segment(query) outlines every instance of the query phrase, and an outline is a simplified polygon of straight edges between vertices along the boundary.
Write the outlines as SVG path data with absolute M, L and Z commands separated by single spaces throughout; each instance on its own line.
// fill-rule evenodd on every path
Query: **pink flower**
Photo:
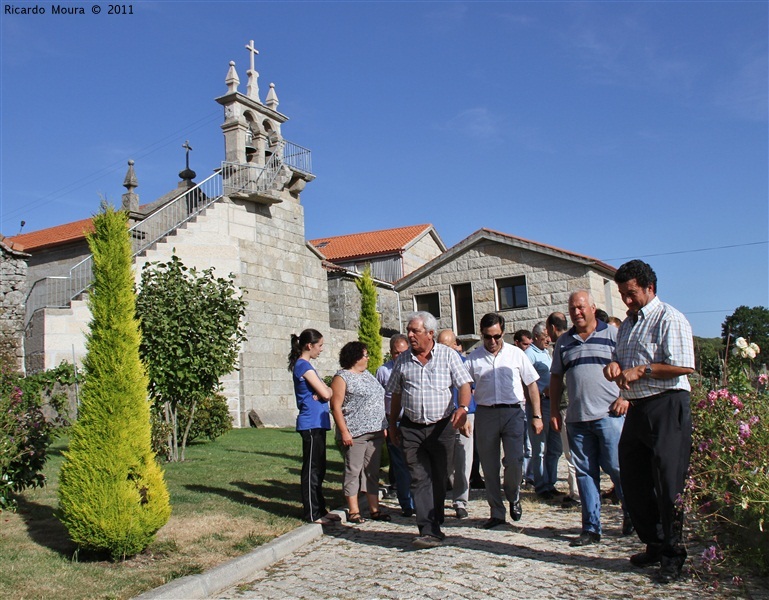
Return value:
M 717 391 L 717 397 L 722 398 L 728 398 L 729 396 L 729 390 L 724 388 Z
M 750 417 L 748 421 L 750 425 L 756 425 L 759 421 L 760 420 L 758 416 L 756 415 L 754 415 Z
M 763 373 L 758 376 L 758 383 L 761 385 L 766 385 L 769 381 L 769 376 L 765 373 Z
M 710 403 L 712 405 L 714 404 L 718 397 L 718 393 L 716 391 L 712 390 L 707 394 L 707 399 Z
M 730 401 L 733 406 L 737 407 L 738 410 L 742 410 L 744 407 L 744 405 L 737 395 L 731 395 L 730 397 Z
M 751 432 L 750 427 L 748 423 L 741 421 L 739 425 L 739 435 L 742 440 L 746 439 L 751 436 Z

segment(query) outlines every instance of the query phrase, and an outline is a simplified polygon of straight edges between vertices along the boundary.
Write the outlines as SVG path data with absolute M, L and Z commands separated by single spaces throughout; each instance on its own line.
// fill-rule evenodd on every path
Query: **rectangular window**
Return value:
M 414 297 L 414 305 L 416 311 L 426 311 L 433 315 L 436 319 L 440 318 L 440 306 L 439 295 L 436 291 L 435 293 L 416 295 Z
M 474 314 L 472 292 L 472 287 L 470 283 L 452 285 L 452 290 L 454 314 L 454 322 L 455 330 L 457 335 L 470 335 L 475 333 Z
M 524 308 L 528 306 L 527 289 L 525 276 L 519 276 L 502 279 L 496 281 L 497 289 L 498 310 L 502 310 Z

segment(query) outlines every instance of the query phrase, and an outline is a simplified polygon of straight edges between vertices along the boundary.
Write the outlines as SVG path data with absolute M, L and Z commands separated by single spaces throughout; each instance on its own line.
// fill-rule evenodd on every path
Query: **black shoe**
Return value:
M 628 514 L 623 515 L 622 534 L 623 536 L 627 536 L 633 534 L 635 530 L 634 526 L 630 517 Z
M 505 524 L 507 522 L 503 519 L 501 519 L 492 517 L 485 522 L 480 528 L 486 529 L 490 529 L 496 527 L 496 526 Z
M 511 504 L 510 509 L 510 514 L 513 520 L 517 522 L 522 518 L 522 508 L 520 500 Z
M 480 478 L 474 478 L 470 480 L 469 484 L 471 489 L 485 489 L 485 483 L 483 479 L 479 477 Z
M 647 545 L 647 550 L 643 552 L 635 554 L 630 557 L 630 561 L 632 565 L 639 568 L 643 568 L 660 562 L 661 558 L 661 553 L 659 549 L 651 548 Z
M 548 501 L 553 499 L 558 495 L 553 491 L 550 490 L 537 494 L 537 496 L 539 499 Z
M 601 535 L 594 532 L 583 531 L 578 538 L 571 541 L 569 545 L 572 547 L 578 547 L 590 545 L 595 544 L 600 542 Z
M 581 505 L 580 501 L 570 496 L 567 496 L 562 499 L 561 508 L 566 509 L 580 507 Z
M 686 558 L 682 557 L 673 557 L 661 556 L 661 565 L 657 574 L 657 581 L 660 583 L 665 584 L 673 582 L 681 577 L 683 564 Z
M 459 519 L 464 519 L 468 517 L 468 511 L 463 507 L 458 507 L 454 510 L 456 510 L 456 518 Z
M 414 514 L 414 510 L 409 508 L 402 510 L 402 516 L 407 517 L 412 517 Z

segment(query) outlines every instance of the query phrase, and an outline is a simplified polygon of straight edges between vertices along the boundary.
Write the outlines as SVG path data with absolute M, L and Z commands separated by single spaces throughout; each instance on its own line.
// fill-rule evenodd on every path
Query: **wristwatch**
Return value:
M 644 370 L 644 376 L 651 376 L 652 374 L 652 368 L 651 364 L 647 364 Z
M 468 414 L 469 412 L 469 406 L 464 405 L 460 405 L 459 404 L 458 409 L 464 409 Z
M 540 419 L 540 420 L 542 419 L 541 415 L 532 415 L 531 419 Z

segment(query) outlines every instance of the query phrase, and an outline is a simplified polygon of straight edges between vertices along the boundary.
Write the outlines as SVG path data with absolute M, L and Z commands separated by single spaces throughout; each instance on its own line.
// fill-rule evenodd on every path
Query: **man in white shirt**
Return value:
M 477 447 L 485 478 L 487 498 L 490 506 L 490 519 L 481 526 L 488 529 L 505 523 L 505 507 L 500 491 L 500 441 L 504 450 L 503 464 L 505 497 L 510 504 L 510 514 L 515 522 L 521 519 L 520 489 L 523 465 L 523 437 L 525 426 L 525 408 L 524 385 L 527 389 L 533 410 L 531 427 L 535 433 L 540 433 L 543 427 L 536 371 L 522 350 L 514 345 L 505 343 L 503 339 L 505 320 L 500 314 L 490 313 L 481 318 L 480 325 L 483 343 L 470 354 L 465 365 L 475 383 Z

